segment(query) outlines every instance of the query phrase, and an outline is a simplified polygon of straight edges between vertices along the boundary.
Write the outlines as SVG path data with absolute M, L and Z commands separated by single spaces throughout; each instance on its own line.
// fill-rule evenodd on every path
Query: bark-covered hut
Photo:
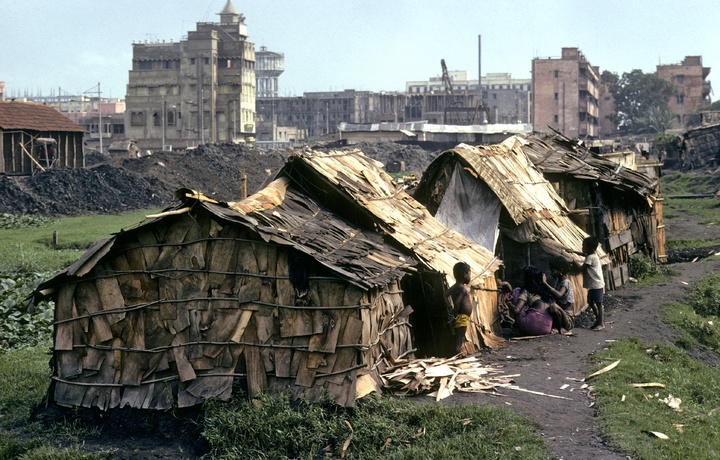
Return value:
M 83 136 L 86 130 L 51 107 L 29 102 L 6 101 L 0 103 L 0 153 L 2 157 L 0 164 L 0 173 L 12 175 L 25 175 L 52 167 L 67 168 L 81 168 L 85 167 Z
M 492 251 L 504 262 L 506 279 L 515 285 L 522 282 L 522 270 L 529 265 L 535 265 L 548 272 L 551 257 L 560 256 L 576 268 L 568 276 L 576 293 L 583 293 L 582 276 L 579 270 L 584 259 L 582 255 L 582 240 L 589 235 L 571 220 L 565 203 L 552 186 L 533 165 L 523 151 L 523 139 L 513 135 L 498 145 L 476 146 L 461 144 L 437 157 L 426 169 L 414 195 L 438 220 Z M 576 294 L 574 309 L 579 312 L 585 305 L 585 295 Z M 607 265 L 608 260 L 604 252 L 600 251 L 601 260 Z
M 61 406 L 109 408 L 122 407 L 161 409 L 196 405 L 206 398 L 228 399 L 237 383 L 253 396 L 262 391 L 287 390 L 295 397 L 317 398 L 325 392 L 340 405 L 351 406 L 357 397 L 380 388 L 378 375 L 396 359 L 451 348 L 448 313 L 441 300 L 447 276 L 458 259 L 470 263 L 474 271 L 475 327 L 468 328 L 467 339 L 475 346 L 496 346 L 499 340 L 496 335 L 497 297 L 494 273 L 500 262 L 487 251 L 436 221 L 425 208 L 395 186 L 378 164 L 358 151 L 325 153 L 308 151 L 294 155 L 266 187 L 240 202 L 219 202 L 185 188 L 176 194 L 177 204 L 133 227 L 95 244 L 82 258 L 39 287 L 34 299 L 55 299 L 55 328 L 51 398 Z
M 587 232 L 596 236 L 612 261 L 605 274 L 606 288 L 612 289 L 628 281 L 630 256 L 637 253 L 645 254 L 654 261 L 662 262 L 666 261 L 663 215 L 663 200 L 660 195 L 659 180 L 620 165 L 591 152 L 579 142 L 557 134 L 546 137 L 525 136 L 522 149 L 535 165 L 554 186 L 567 204 L 574 221 Z

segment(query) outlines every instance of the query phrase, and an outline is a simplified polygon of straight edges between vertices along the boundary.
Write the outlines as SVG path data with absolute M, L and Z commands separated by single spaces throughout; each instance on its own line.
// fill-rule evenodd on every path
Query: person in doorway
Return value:
M 604 321 L 604 308 L 603 304 L 604 290 L 605 283 L 600 259 L 596 252 L 599 245 L 597 238 L 590 236 L 583 240 L 582 248 L 585 259 L 582 267 L 583 273 L 583 287 L 587 289 L 587 300 L 588 304 L 595 315 L 595 322 L 590 328 L 595 331 L 600 331 L 605 328 Z
M 467 263 L 461 262 L 457 262 L 453 268 L 453 274 L 456 281 L 445 293 L 445 299 L 449 298 L 451 302 L 455 337 L 454 350 L 456 354 L 460 354 L 462 350 L 468 325 L 469 325 L 473 307 L 469 289 L 469 284 L 471 280 L 471 268 Z
M 513 291 L 514 298 L 513 313 L 515 317 L 515 323 L 522 333 L 526 335 L 547 335 L 553 333 L 553 324 L 568 325 L 565 312 L 558 306 L 549 290 L 545 286 L 543 282 L 545 275 L 539 268 L 529 265 L 523 271 L 524 286 Z
M 567 333 L 574 328 L 574 292 L 572 284 L 567 275 L 569 271 L 569 263 L 563 258 L 558 256 L 551 259 L 549 265 L 551 274 L 554 279 L 554 285 L 552 286 L 548 283 L 545 274 L 543 274 L 543 285 L 553 296 L 557 305 L 561 309 L 553 317 L 558 320 L 554 322 L 553 327 L 560 333 Z

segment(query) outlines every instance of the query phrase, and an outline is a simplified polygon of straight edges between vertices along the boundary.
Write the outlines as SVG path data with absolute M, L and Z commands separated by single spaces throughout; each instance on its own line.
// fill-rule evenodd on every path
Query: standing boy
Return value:
M 587 289 L 587 301 L 595 316 L 595 322 L 591 328 L 593 331 L 600 331 L 604 329 L 604 309 L 603 304 L 604 286 L 605 286 L 601 263 L 596 251 L 599 244 L 597 238 L 590 236 L 583 240 L 582 248 L 585 259 L 582 267 L 583 275 L 583 287 Z
M 462 346 L 465 340 L 466 331 L 469 323 L 473 308 L 468 285 L 471 280 L 471 268 L 467 263 L 459 262 L 453 268 L 453 272 L 456 283 L 445 292 L 445 298 L 450 297 L 453 306 L 455 337 L 455 354 L 460 354 L 462 350 Z

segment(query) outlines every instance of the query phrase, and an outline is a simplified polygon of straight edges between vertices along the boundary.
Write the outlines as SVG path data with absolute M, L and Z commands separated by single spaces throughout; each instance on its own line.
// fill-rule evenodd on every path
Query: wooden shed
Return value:
M 505 278 L 515 286 L 522 282 L 522 270 L 529 265 L 536 265 L 549 274 L 549 263 L 552 257 L 561 256 L 577 269 L 567 277 L 573 282 L 574 293 L 583 293 L 582 276 L 579 270 L 583 262 L 582 241 L 589 235 L 571 220 L 565 203 L 552 186 L 534 166 L 522 150 L 523 139 L 514 135 L 496 146 L 473 146 L 462 144 L 438 156 L 426 169 L 414 195 L 442 223 L 449 226 L 495 253 L 505 264 Z M 585 306 L 585 295 L 576 294 L 574 308 L 577 313 Z M 599 255 L 606 265 L 609 261 L 602 249 Z
M 475 268 L 475 324 L 466 337 L 475 346 L 496 346 L 499 339 L 493 333 L 498 298 L 493 273 L 500 262 L 484 249 L 438 223 L 419 203 L 394 186 L 389 176 L 359 151 L 325 153 L 309 151 L 294 155 L 266 187 L 240 202 L 219 202 L 188 189 L 177 191 L 177 204 L 133 228 L 96 243 L 81 259 L 38 287 L 34 299 L 51 298 L 56 301 L 51 399 L 62 406 L 107 408 L 122 407 L 161 409 L 196 405 L 206 398 L 227 399 L 238 385 L 253 396 L 262 391 L 288 390 L 296 397 L 316 398 L 325 393 L 341 405 L 351 406 L 357 397 L 379 389 L 379 375 L 396 359 L 453 346 L 448 334 L 448 314 L 441 300 L 447 273 L 461 257 Z
M 641 253 L 658 262 L 666 262 L 663 214 L 663 200 L 660 195 L 658 177 L 652 178 L 592 153 L 579 142 L 557 134 L 546 137 L 525 136 L 522 149 L 555 187 L 568 206 L 574 221 L 587 232 L 596 236 L 612 261 L 605 274 L 606 288 L 612 289 L 627 282 L 629 275 L 629 261 L 632 254 Z
M 0 150 L 2 157 L 0 164 L 0 173 L 12 175 L 25 175 L 51 167 L 70 168 L 81 168 L 85 166 L 83 137 L 85 130 L 53 108 L 35 103 L 8 101 L 0 103 Z

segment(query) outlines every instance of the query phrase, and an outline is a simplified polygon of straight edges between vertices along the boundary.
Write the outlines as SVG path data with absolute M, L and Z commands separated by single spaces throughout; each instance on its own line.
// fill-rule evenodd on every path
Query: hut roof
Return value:
M 0 102 L 0 129 L 9 130 L 61 131 L 78 132 L 86 132 L 83 128 L 51 107 L 34 103 L 22 102 L 8 101 L 6 102 Z
M 400 277 L 403 272 L 412 271 L 416 261 L 384 242 L 380 235 L 362 229 L 325 208 L 311 198 L 288 188 L 288 179 L 279 178 L 257 193 L 240 202 L 223 203 L 188 189 L 178 190 L 175 195 L 178 203 L 159 214 L 151 216 L 137 226 L 121 233 L 127 235 L 150 226 L 165 218 L 187 212 L 194 207 L 200 206 L 221 219 L 232 222 L 257 232 L 264 241 L 292 247 L 309 256 L 342 278 L 358 286 L 365 288 L 385 285 Z M 117 240 L 117 236 L 99 240 L 79 259 L 57 275 L 40 286 L 38 293 L 49 296 L 52 292 L 52 287 L 63 282 L 67 277 L 80 277 L 86 274 L 111 250 Z
M 656 197 L 654 196 L 657 185 L 657 179 L 652 179 L 641 173 L 625 167 L 593 153 L 580 143 L 556 133 L 542 138 L 532 135 L 527 135 L 522 138 L 522 149 L 528 156 L 538 169 L 545 173 L 553 173 L 568 174 L 582 180 L 592 180 L 606 183 L 622 191 L 632 191 L 654 202 Z
M 438 174 L 448 162 L 459 162 L 462 168 L 486 184 L 497 197 L 518 228 L 505 230 L 511 238 L 523 242 L 537 241 L 548 253 L 571 259 L 579 265 L 582 264 L 582 240 L 588 235 L 568 217 L 568 210 L 564 201 L 536 167 L 532 163 L 523 150 L 524 139 L 513 135 L 500 144 L 488 146 L 473 146 L 461 144 L 437 157 L 426 170 L 416 192 L 419 197 L 428 194 L 429 190 L 437 187 Z M 606 254 L 600 253 L 601 258 L 606 259 Z M 488 225 L 498 225 L 498 222 L 492 222 Z
M 455 283 L 452 278 L 453 266 L 460 261 L 468 262 L 474 275 L 471 285 L 483 287 L 485 278 L 492 277 L 501 263 L 490 251 L 436 220 L 427 209 L 404 190 L 395 186 L 393 180 L 382 168 L 382 164 L 366 156 L 358 149 L 328 152 L 305 150 L 290 158 L 285 167 L 278 173 L 276 177 L 288 177 L 301 188 L 314 196 L 323 196 L 322 202 L 337 212 L 358 223 L 364 228 L 374 228 L 394 242 L 396 247 L 406 249 L 427 268 L 448 275 L 449 284 Z

